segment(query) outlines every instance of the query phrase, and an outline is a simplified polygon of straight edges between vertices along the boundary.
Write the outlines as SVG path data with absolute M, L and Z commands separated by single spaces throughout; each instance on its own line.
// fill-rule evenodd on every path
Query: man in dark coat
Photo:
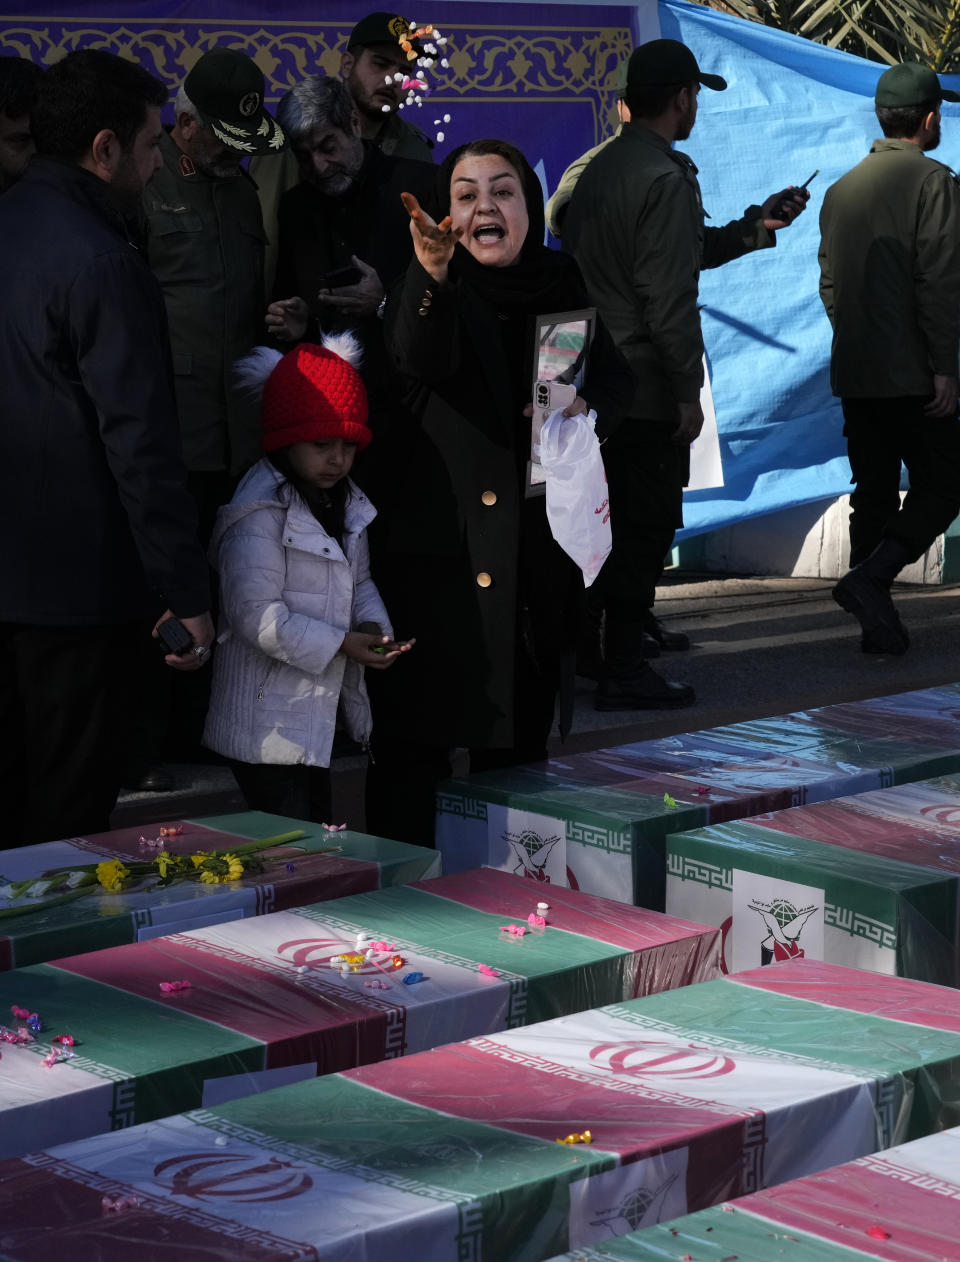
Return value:
M 10 840 L 39 841 L 105 829 L 116 797 L 129 647 L 138 619 L 164 611 L 181 618 L 195 644 L 182 658 L 166 657 L 169 665 L 193 670 L 206 658 L 213 638 L 205 557 L 195 537 L 196 519 L 181 460 L 162 295 L 128 231 L 145 185 L 158 168 L 164 86 L 140 67 L 101 50 L 81 50 L 44 72 L 32 121 L 39 151 L 22 180 L 0 200 L 0 264 L 5 300 L 0 311 L 0 374 L 5 392 L 2 416 L 4 459 L 0 466 L 0 512 L 8 547 L 0 596 L 0 637 L 6 662 L 1 704 L 10 740 L 0 788 Z
M 42 72 L 39 66 L 24 58 L 4 56 L 0 58 L 0 193 L 5 192 L 23 173 L 35 149 L 31 128 L 30 116 L 37 87 Z
M 883 134 L 860 163 L 826 191 L 821 214 L 821 297 L 833 327 L 831 386 L 842 402 L 854 490 L 849 525 L 851 570 L 834 588 L 834 599 L 860 622 L 864 652 L 903 654 L 909 644 L 890 596 L 890 585 L 903 566 L 918 559 L 956 515 L 960 506 L 960 425 L 957 406 L 960 335 L 960 189 L 952 170 L 924 155 L 940 141 L 940 99 L 958 100 L 958 94 L 943 90 L 932 69 L 905 62 L 882 73 L 876 87 L 876 111 Z M 906 464 L 911 486 L 901 509 L 900 502 L 901 461 Z
M 564 220 L 563 243 L 579 262 L 591 298 L 637 377 L 636 395 L 625 422 L 603 447 L 610 492 L 613 549 L 596 584 L 606 615 L 605 665 L 594 704 L 601 710 L 668 708 L 691 704 L 695 697 L 691 686 L 663 680 L 644 659 L 644 630 L 664 642 L 664 631 L 652 615 L 656 587 L 677 527 L 682 525 L 682 490 L 689 478 L 689 447 L 704 425 L 700 401 L 704 352 L 697 301 L 700 268 L 720 265 L 755 249 L 775 246 L 774 229 L 786 227 L 803 208 L 808 196 L 804 190 L 783 190 L 722 228 L 705 227 L 696 166 L 672 145 L 688 137 L 695 122 L 701 84 L 717 91 L 727 88 L 722 77 L 702 73 L 690 49 L 677 41 L 662 38 L 635 48 L 628 63 L 625 98 L 631 117 L 617 137 L 591 159 L 577 183 Z

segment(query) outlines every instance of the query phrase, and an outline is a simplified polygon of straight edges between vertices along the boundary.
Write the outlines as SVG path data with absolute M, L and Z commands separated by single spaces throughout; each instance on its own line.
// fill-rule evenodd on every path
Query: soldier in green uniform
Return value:
M 281 128 L 263 109 L 264 77 L 254 62 L 240 51 L 218 47 L 200 57 L 177 96 L 175 126 L 161 141 L 163 165 L 144 193 L 148 261 L 162 288 L 168 316 L 184 457 L 201 514 L 201 535 L 210 524 L 217 508 L 229 499 L 237 478 L 261 456 L 258 410 L 240 395 L 233 382 L 234 363 L 263 338 L 264 296 L 264 236 L 256 188 L 241 164 L 250 153 L 277 153 L 285 144 Z
M 875 107 L 884 139 L 875 140 L 868 155 L 826 192 L 821 213 L 821 297 L 833 327 L 831 386 L 841 399 L 853 484 L 849 525 L 851 570 L 834 588 L 834 599 L 860 622 L 864 652 L 903 654 L 909 641 L 890 596 L 891 583 L 903 566 L 918 559 L 960 510 L 960 427 L 957 410 L 960 333 L 960 189 L 952 170 L 924 155 L 940 142 L 940 100 L 959 100 L 957 93 L 943 90 L 935 73 L 921 64 L 903 63 L 883 72 L 876 86 Z M 901 462 L 907 466 L 910 488 L 900 507 Z
M 637 47 L 629 58 L 625 99 L 632 121 L 586 165 L 571 199 L 563 226 L 563 244 L 579 262 L 591 298 L 638 379 L 636 395 L 624 421 L 603 447 L 610 493 L 613 549 L 595 586 L 606 610 L 605 661 L 594 705 L 601 710 L 672 708 L 693 702 L 693 688 L 663 679 L 645 661 L 644 636 L 664 633 L 652 615 L 656 587 L 676 528 L 682 524 L 682 490 L 689 478 L 689 445 L 700 434 L 703 345 L 697 301 L 700 268 L 720 265 L 753 250 L 775 245 L 774 230 L 786 227 L 805 206 L 808 194 L 799 188 L 780 191 L 722 228 L 705 227 L 696 165 L 672 145 L 688 137 L 695 122 L 700 84 L 717 91 L 727 88 L 722 77 L 702 73 L 692 52 L 680 42 L 663 38 Z

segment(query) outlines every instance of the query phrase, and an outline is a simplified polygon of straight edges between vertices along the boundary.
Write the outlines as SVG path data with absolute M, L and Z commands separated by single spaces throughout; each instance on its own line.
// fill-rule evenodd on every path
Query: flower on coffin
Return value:
M 200 851 L 193 854 L 190 858 L 195 868 L 200 868 L 203 863 L 214 856 L 214 852 L 204 852 Z
M 208 856 L 199 865 L 201 882 L 211 884 L 239 880 L 244 874 L 244 865 L 240 858 L 233 854 L 224 854 L 220 856 Z
M 170 878 L 176 874 L 182 869 L 184 861 L 182 856 L 172 854 L 164 850 L 158 854 L 155 862 L 161 878 L 165 880 Z
M 96 868 L 97 879 L 104 889 L 110 892 L 118 892 L 122 890 L 126 881 L 130 875 L 130 870 L 118 860 L 110 860 L 98 864 Z

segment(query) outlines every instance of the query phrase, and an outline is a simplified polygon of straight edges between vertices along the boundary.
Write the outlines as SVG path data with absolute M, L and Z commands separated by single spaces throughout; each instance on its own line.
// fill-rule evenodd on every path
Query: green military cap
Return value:
M 906 107 L 937 103 L 942 99 L 950 101 L 960 101 L 960 94 L 943 88 L 939 79 L 932 69 L 919 63 L 908 62 L 895 65 L 882 73 L 878 81 L 875 96 L 875 106 L 883 108 Z
M 203 54 L 195 64 L 184 81 L 184 90 L 205 125 L 209 126 L 222 142 L 232 148 L 248 154 L 265 154 L 279 151 L 285 144 L 282 129 L 264 109 L 265 82 L 263 73 L 250 57 L 236 49 L 216 47 Z
M 670 39 L 658 39 L 642 44 L 633 51 L 627 66 L 626 87 L 666 86 L 696 81 L 709 88 L 719 91 L 726 89 L 727 83 L 721 76 L 702 73 L 692 51 L 681 42 Z

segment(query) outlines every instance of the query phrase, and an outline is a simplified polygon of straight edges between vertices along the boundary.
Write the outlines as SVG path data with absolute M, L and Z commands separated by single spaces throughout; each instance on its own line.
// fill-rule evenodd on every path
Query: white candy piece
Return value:
M 385 82 L 388 86 L 392 84 L 394 80 L 393 76 L 385 76 Z
M 375 956 L 375 953 L 373 949 L 367 949 L 365 952 L 365 960 L 369 961 L 373 960 Z
M 301 965 L 296 968 L 297 973 L 301 974 L 305 974 L 309 971 L 307 965 Z
M 389 105 L 385 104 L 381 106 L 381 112 L 389 113 L 391 108 Z
M 537 912 L 542 915 L 545 912 L 550 909 L 550 905 L 545 902 L 537 902 Z
M 443 122 L 448 125 L 451 120 L 451 116 L 448 114 L 443 114 Z
M 350 974 L 351 970 L 351 966 L 345 963 L 341 965 L 340 970 L 341 974 L 345 976 Z
M 343 959 L 342 955 L 336 955 L 330 958 L 330 965 L 338 965 L 342 963 Z
M 443 132 L 438 132 L 436 138 L 438 143 L 444 143 L 445 136 Z
M 403 83 L 404 75 L 398 72 L 393 75 L 393 82 Z
M 449 62 L 446 58 L 442 58 L 440 62 L 441 67 L 445 69 L 449 67 Z

